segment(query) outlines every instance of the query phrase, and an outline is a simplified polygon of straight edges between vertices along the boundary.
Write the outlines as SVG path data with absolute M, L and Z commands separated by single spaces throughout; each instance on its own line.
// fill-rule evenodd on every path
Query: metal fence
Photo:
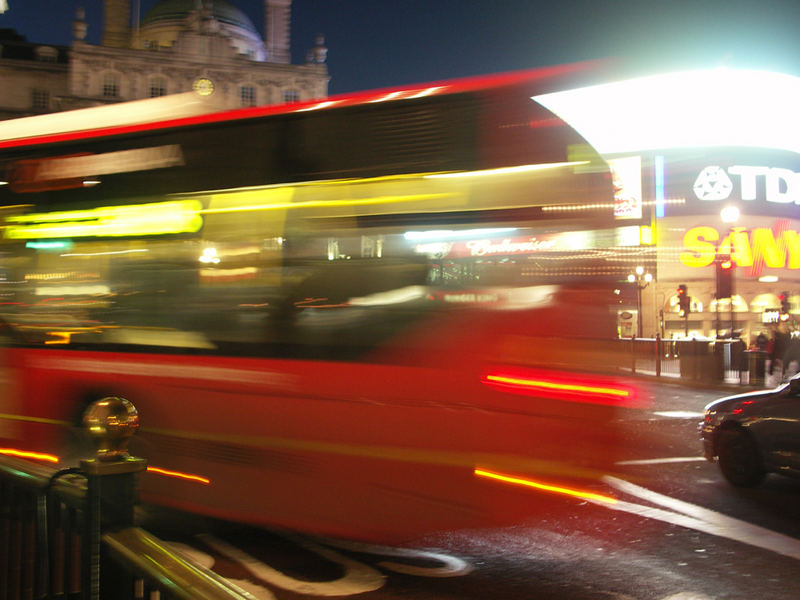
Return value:
M 662 339 L 657 338 L 630 338 L 618 340 L 622 348 L 623 362 L 623 368 L 631 373 L 698 382 L 736 384 L 757 386 L 765 384 L 767 357 L 765 352 L 746 349 L 742 340 L 713 340 L 700 338 L 682 339 Z
M 156 538 L 134 525 L 135 484 L 137 475 L 145 468 L 145 460 L 128 456 L 125 450 L 127 439 L 138 425 L 138 416 L 131 404 L 121 398 L 107 398 L 96 403 L 86 413 L 85 421 L 97 438 L 99 447 L 95 458 L 82 461 L 79 468 L 60 469 L 9 456 L 0 456 L 0 600 L 69 599 L 202 599 L 253 600 L 253 596 L 213 573 L 178 556 Z

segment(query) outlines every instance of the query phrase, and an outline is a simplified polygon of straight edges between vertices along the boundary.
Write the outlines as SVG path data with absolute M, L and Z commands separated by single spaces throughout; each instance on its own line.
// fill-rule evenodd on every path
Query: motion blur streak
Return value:
M 603 404 L 616 404 L 625 402 L 633 399 L 633 390 L 628 388 L 594 385 L 589 382 L 549 377 L 536 376 L 535 378 L 490 374 L 483 377 L 483 383 L 510 391 L 517 390 L 530 393 L 544 394 L 566 400 Z
M 201 482 L 206 485 L 210 484 L 210 480 L 204 477 L 190 474 L 167 470 L 155 467 L 147 466 L 147 471 L 171 477 Z
M 473 473 L 477 476 L 496 480 L 516 485 L 530 487 L 541 490 L 581 498 L 593 500 L 610 504 L 617 504 L 616 498 L 598 493 L 555 486 L 527 479 L 520 478 L 485 470 L 479 468 L 475 468 Z
M 0 448 L 0 454 L 38 460 L 42 460 L 57 463 L 59 462 L 59 458 L 53 455 L 42 453 L 31 452 L 10 448 Z
M 498 168 L 475 171 L 433 174 L 424 176 L 427 179 L 446 178 L 469 177 L 486 176 L 527 172 L 551 169 L 574 166 L 579 166 L 589 164 L 589 161 L 574 161 L 572 162 L 566 162 L 524 165 Z
M 410 195 L 377 197 L 362 199 L 336 200 L 325 200 L 297 202 L 283 202 L 251 206 L 238 206 L 222 208 L 213 208 L 198 210 L 198 214 L 206 214 L 261 211 L 266 210 L 279 210 L 299 208 L 323 208 L 357 206 L 367 206 L 375 204 L 391 204 L 403 202 L 438 200 L 457 197 L 455 193 L 431 193 Z
M 56 339 L 47 340 L 44 342 L 46 345 L 61 344 L 70 344 L 72 332 L 48 332 L 48 336 L 49 335 L 56 337 Z

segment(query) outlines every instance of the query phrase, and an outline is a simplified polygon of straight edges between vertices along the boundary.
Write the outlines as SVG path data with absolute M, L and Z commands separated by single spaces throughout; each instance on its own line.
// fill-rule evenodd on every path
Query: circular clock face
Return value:
M 206 78 L 197 78 L 193 83 L 193 90 L 200 95 L 205 96 L 211 95 L 214 91 L 214 84 L 210 79 Z

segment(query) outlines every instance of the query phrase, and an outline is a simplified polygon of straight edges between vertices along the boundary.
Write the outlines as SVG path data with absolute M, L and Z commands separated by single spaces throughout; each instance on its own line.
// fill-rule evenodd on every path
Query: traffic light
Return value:
M 734 264 L 730 255 L 718 255 L 715 262 L 716 266 L 716 299 L 733 297 L 733 282 Z
M 788 314 L 790 309 L 789 298 L 788 292 L 784 291 L 779 295 L 779 297 L 781 308 L 781 314 Z
M 690 297 L 688 296 L 687 287 L 684 283 L 678 286 L 677 293 L 681 315 L 682 316 L 687 316 L 690 312 Z

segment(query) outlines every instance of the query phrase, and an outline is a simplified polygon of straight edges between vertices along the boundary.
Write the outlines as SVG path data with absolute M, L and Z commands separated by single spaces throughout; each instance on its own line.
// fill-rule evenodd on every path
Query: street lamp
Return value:
M 637 266 L 634 273 L 629 274 L 627 278 L 628 282 L 633 284 L 636 286 L 637 296 L 637 337 L 642 338 L 642 290 L 647 287 L 652 280 L 652 275 L 641 266 Z

